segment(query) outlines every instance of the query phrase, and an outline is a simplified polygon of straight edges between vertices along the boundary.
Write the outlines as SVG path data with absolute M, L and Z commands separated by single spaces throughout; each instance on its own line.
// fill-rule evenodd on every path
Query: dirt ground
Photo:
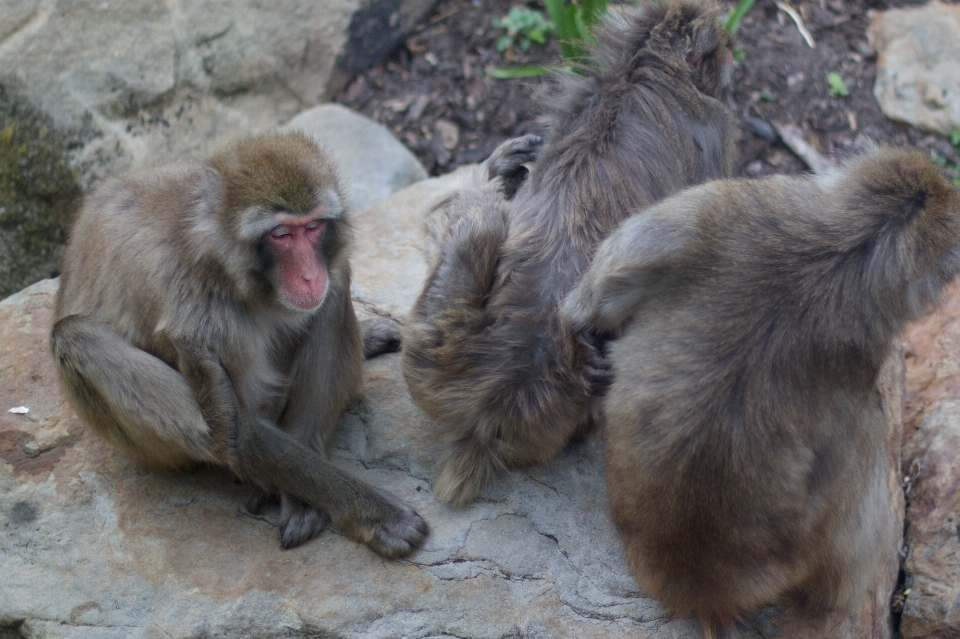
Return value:
M 743 59 L 735 67 L 727 102 L 742 119 L 745 129 L 741 144 L 739 175 L 801 172 L 809 168 L 780 141 L 770 125 L 776 122 L 801 128 L 806 141 L 826 156 L 841 156 L 864 139 L 931 149 L 953 163 L 960 162 L 957 152 L 947 140 L 886 119 L 873 96 L 876 55 L 867 42 L 866 31 L 871 11 L 920 2 L 873 0 L 812 0 L 794 4 L 816 45 L 810 48 L 791 19 L 770 0 L 757 0 L 736 35 Z M 547 77 L 495 81 L 485 73 L 490 67 L 556 63 L 562 57 L 556 40 L 506 58 L 495 50 L 495 41 L 504 31 L 492 25 L 493 18 L 505 15 L 513 5 L 524 5 L 523 0 L 442 0 L 392 57 L 357 78 L 335 99 L 387 125 L 416 154 L 432 175 L 443 174 L 464 163 L 482 160 L 498 143 L 511 136 L 538 130 L 539 103 L 550 81 Z M 827 73 L 839 72 L 850 92 L 847 97 L 831 97 Z M 524 6 L 543 8 L 534 0 Z

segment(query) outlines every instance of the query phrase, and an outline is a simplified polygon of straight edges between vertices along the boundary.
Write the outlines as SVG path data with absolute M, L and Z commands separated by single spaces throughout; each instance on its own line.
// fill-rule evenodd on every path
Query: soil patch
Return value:
M 826 156 L 843 157 L 867 140 L 929 149 L 956 163 L 960 158 L 947 140 L 886 119 L 873 96 L 876 55 L 866 40 L 869 11 L 923 2 L 891 2 L 863 0 L 817 0 L 793 4 L 816 45 L 810 48 L 792 20 L 770 0 L 757 0 L 736 35 L 744 57 L 735 67 L 727 101 L 742 120 L 746 129 L 741 144 L 739 175 L 802 172 L 809 168 L 777 138 L 770 123 L 790 124 L 801 129 L 807 142 Z M 537 130 L 542 109 L 538 105 L 549 87 L 549 77 L 495 80 L 486 75 L 490 67 L 556 63 L 562 56 L 555 40 L 526 52 L 496 52 L 495 41 L 504 32 L 492 23 L 521 0 L 440 0 L 433 13 L 417 26 L 404 45 L 388 59 L 358 77 L 334 99 L 386 125 L 414 151 L 432 175 L 447 173 L 461 164 L 483 160 L 496 145 L 509 137 Z M 827 78 L 829 72 L 838 73 L 850 91 L 847 97 L 832 96 Z

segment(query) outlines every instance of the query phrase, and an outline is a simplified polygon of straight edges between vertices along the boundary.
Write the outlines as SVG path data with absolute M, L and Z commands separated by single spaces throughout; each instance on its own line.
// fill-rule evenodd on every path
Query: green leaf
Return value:
M 525 67 L 513 67 L 509 68 L 503 67 L 495 67 L 488 70 L 487 75 L 495 79 L 509 79 L 533 77 L 542 75 L 549 72 L 548 67 L 540 66 L 529 66 Z
M 754 4 L 756 0 L 739 0 L 730 15 L 726 23 L 726 26 L 731 35 L 735 34 L 746 14 Z
M 960 148 L 960 129 L 955 128 L 950 131 L 950 144 L 956 147 Z
M 737 48 L 732 51 L 732 56 L 735 62 L 742 62 L 745 58 L 745 54 L 741 48 Z
M 831 96 L 836 97 L 847 97 L 850 93 L 849 89 L 840 74 L 836 72 L 830 72 L 827 76 Z
M 499 37 L 496 41 L 495 46 L 497 51 L 501 53 L 503 52 L 513 44 L 513 37 L 508 34 L 504 34 Z

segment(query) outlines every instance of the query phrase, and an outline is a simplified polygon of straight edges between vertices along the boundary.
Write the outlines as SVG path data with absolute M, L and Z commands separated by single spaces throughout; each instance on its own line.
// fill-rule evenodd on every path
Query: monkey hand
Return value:
M 491 181 L 501 179 L 503 192 L 507 200 L 512 199 L 525 180 L 529 170 L 523 165 L 535 161 L 542 144 L 542 139 L 534 134 L 508 140 L 496 148 L 486 162 L 488 173 L 488 177 Z
M 585 353 L 581 370 L 581 380 L 589 396 L 598 397 L 606 394 L 614 380 L 614 373 L 611 365 L 605 354 L 605 348 L 606 336 L 587 331 L 580 331 L 575 334 L 575 338 L 578 344 Z
M 353 507 L 339 513 L 331 513 L 335 526 L 348 537 L 360 541 L 379 554 L 390 559 L 406 556 L 423 543 L 429 531 L 427 523 L 412 509 L 404 505 L 387 493 L 369 489 L 354 503 Z

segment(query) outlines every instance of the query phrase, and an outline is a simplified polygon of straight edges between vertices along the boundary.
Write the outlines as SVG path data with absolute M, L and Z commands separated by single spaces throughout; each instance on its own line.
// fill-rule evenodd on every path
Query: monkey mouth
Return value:
M 328 289 L 326 277 L 321 276 L 311 281 L 303 281 L 293 290 L 287 289 L 282 296 L 282 300 L 284 304 L 296 310 L 311 311 L 316 309 L 321 306 L 324 300 Z

